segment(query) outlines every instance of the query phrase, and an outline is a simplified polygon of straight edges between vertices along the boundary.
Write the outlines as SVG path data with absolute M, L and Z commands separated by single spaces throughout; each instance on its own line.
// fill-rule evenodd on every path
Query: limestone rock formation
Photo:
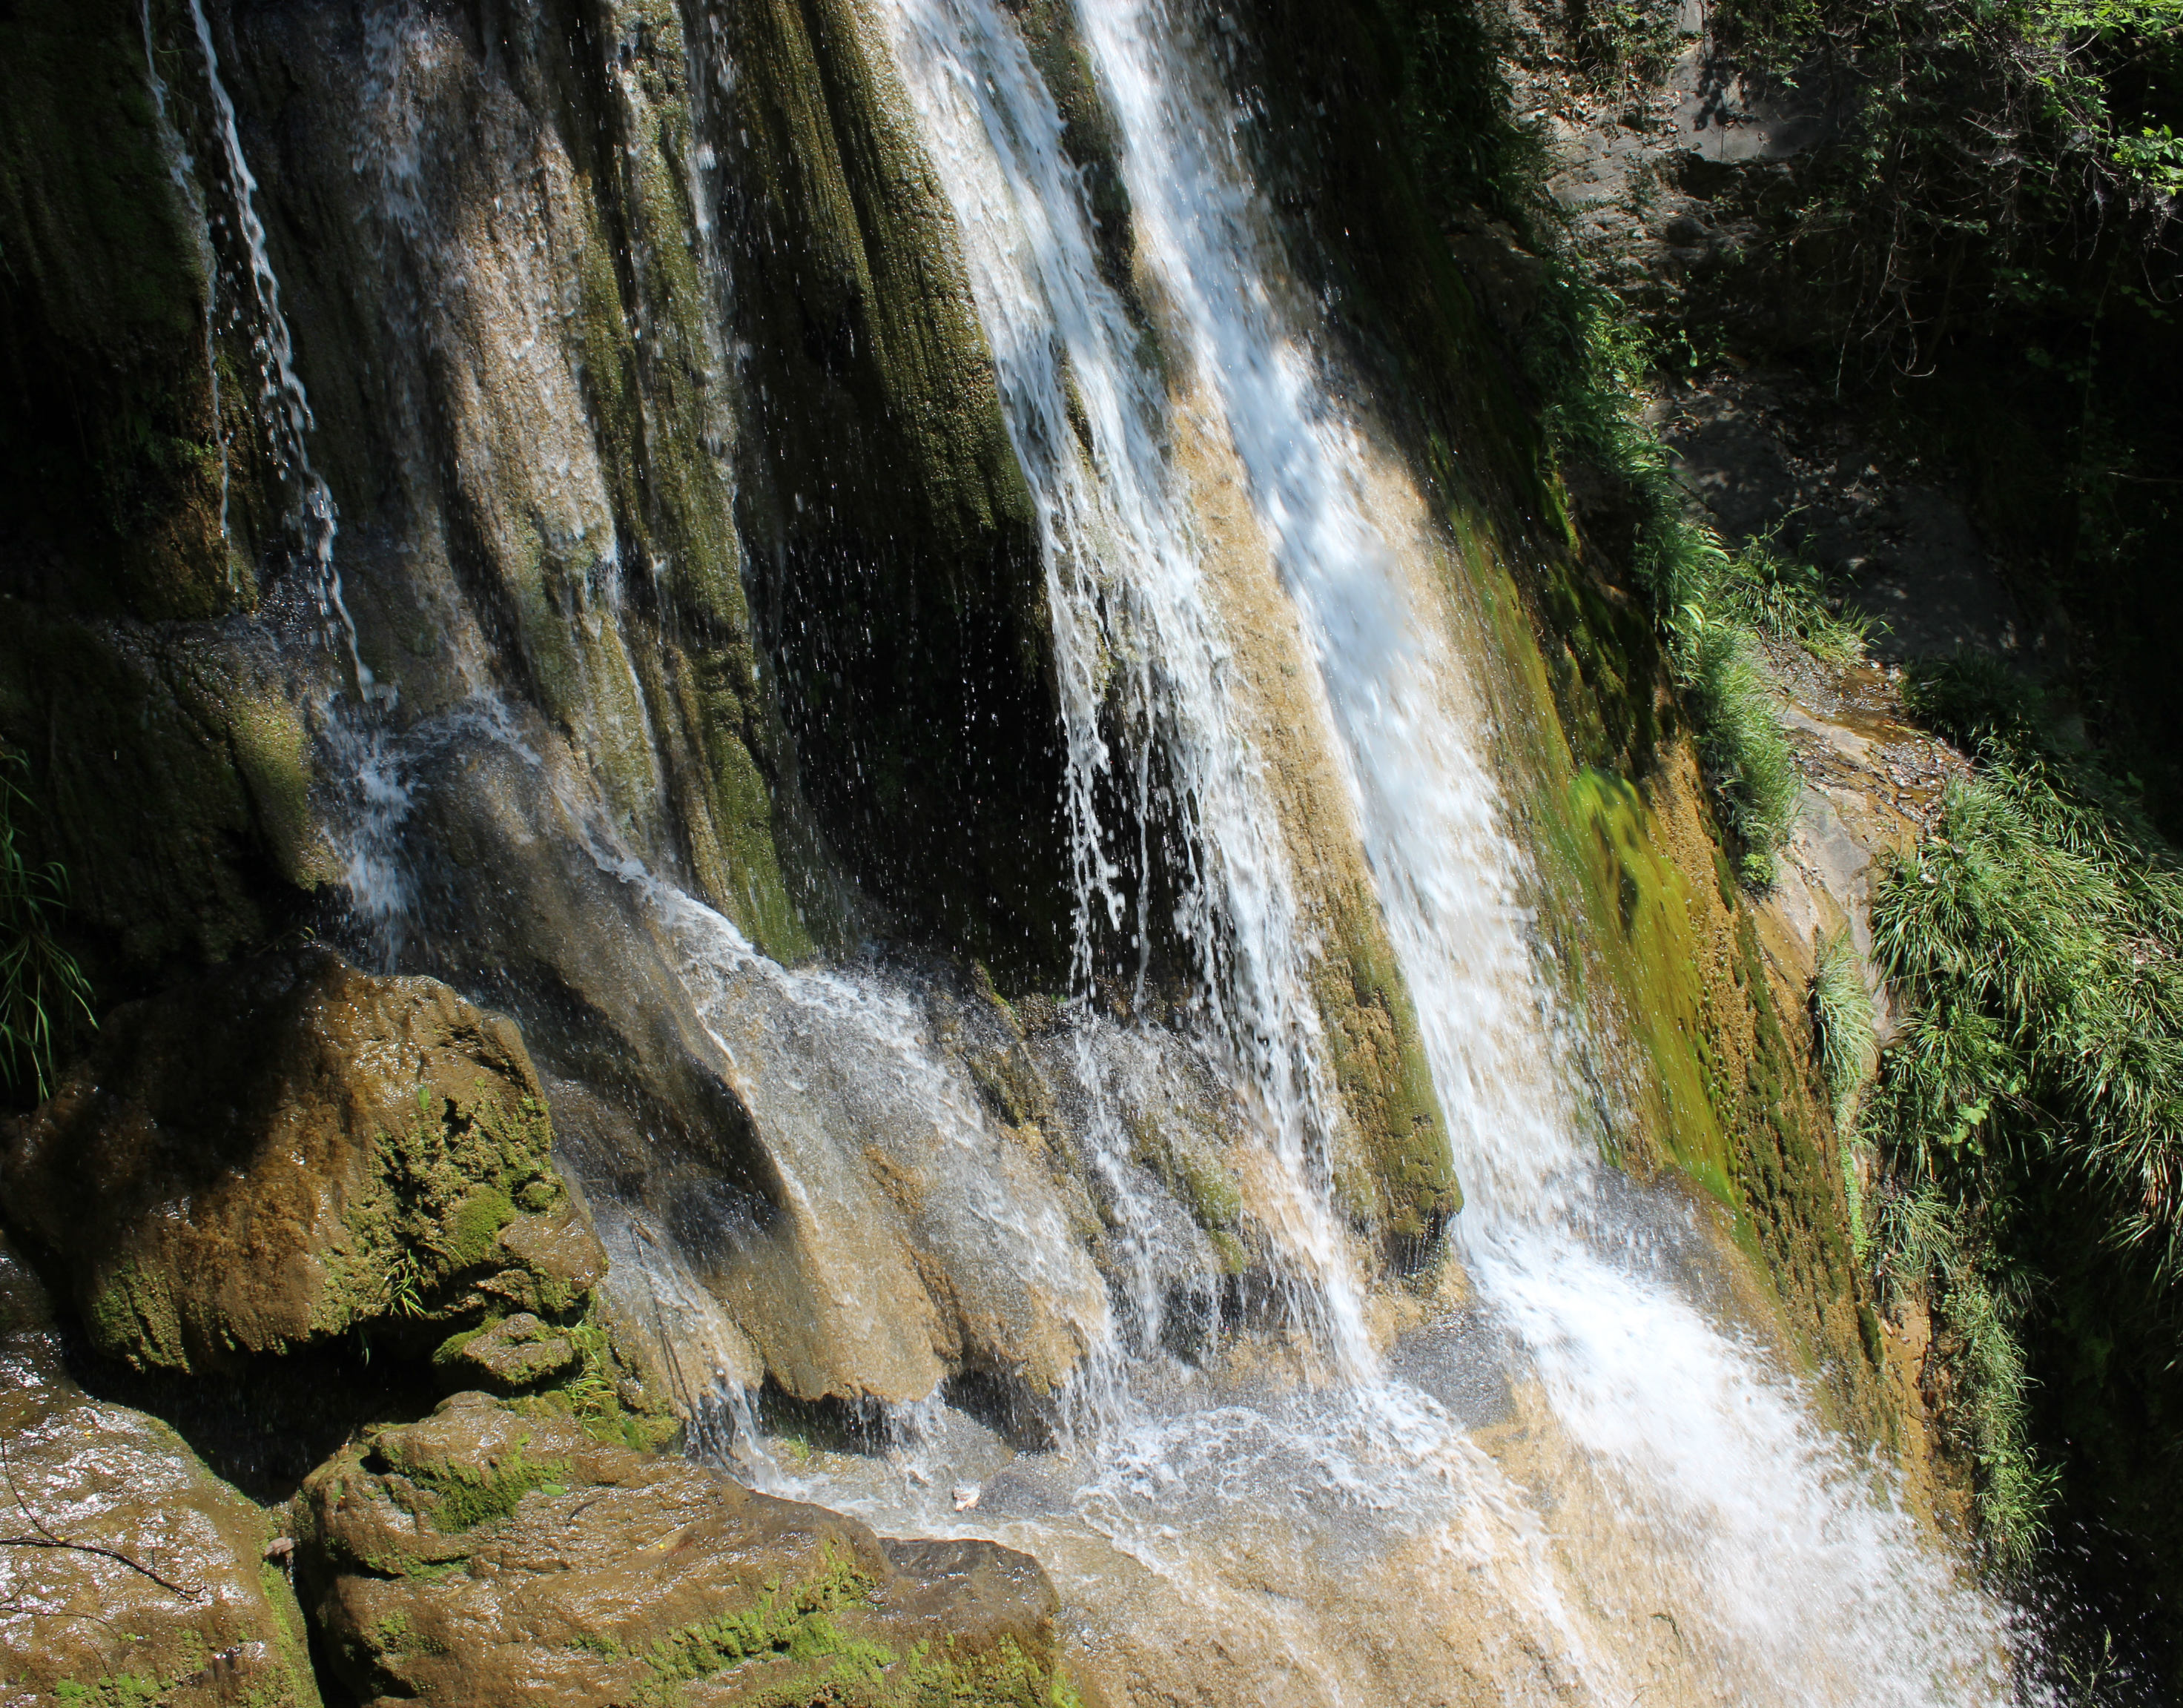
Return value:
M 352 1335 L 421 1355 L 458 1330 L 522 1312 L 568 1323 L 580 1317 L 607 1265 L 603 1250 L 553 1167 L 543 1094 L 515 1029 L 428 979 L 377 979 L 310 949 L 228 968 L 109 1017 L 95 1049 L 45 1106 L 13 1126 L 0 1167 L 10 1219 L 63 1271 L 95 1349 L 139 1369 L 195 1372 Z
M 0 1552 L 0 1704 L 157 1702 L 179 1708 L 249 1703 L 255 1708 L 317 1708 L 319 1698 L 306 1652 L 300 1612 L 282 1568 L 265 1557 L 278 1528 L 275 1518 L 212 1475 L 172 1428 L 144 1413 L 91 1398 L 67 1374 L 43 1288 L 0 1239 L 0 1442 L 5 1448 Z
M 1035 1561 L 987 1542 L 884 1542 L 854 1518 L 755 1493 L 697 1463 L 601 1445 L 566 1419 L 528 1416 L 480 1394 L 461 1394 L 420 1422 L 377 1431 L 313 1473 L 298 1500 L 298 1578 L 336 1675 L 364 1702 L 417 1700 L 451 1708 L 536 1699 L 579 1708 L 673 1700 L 691 1703 L 1044 1704 L 1080 1700 L 1058 1662 L 1055 1593 Z

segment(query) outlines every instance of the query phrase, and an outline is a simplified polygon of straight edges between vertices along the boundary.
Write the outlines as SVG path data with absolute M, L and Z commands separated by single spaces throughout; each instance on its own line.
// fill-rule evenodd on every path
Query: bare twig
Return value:
M 180 1585 L 127 1554 L 97 1544 L 69 1540 L 55 1533 L 28 1506 L 13 1475 L 5 1434 L 0 1432 L 0 1478 L 5 1478 L 11 1497 L 36 1534 L 24 1536 L 0 1536 L 0 1545 L 68 1550 L 106 1558 L 123 1565 L 186 1601 L 202 1600 L 204 1591 Z

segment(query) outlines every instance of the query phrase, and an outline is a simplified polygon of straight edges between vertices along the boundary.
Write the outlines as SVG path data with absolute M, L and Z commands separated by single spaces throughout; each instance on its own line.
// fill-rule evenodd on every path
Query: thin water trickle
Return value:
M 321 621 L 331 625 L 351 672 L 359 702 L 389 697 L 361 659 L 355 624 L 345 602 L 335 548 L 339 520 L 330 488 L 313 465 L 308 444 L 314 421 L 306 391 L 295 369 L 293 339 L 281 304 L 280 285 L 270 261 L 264 226 L 257 208 L 258 188 L 242 148 L 236 108 L 219 75 L 218 54 L 203 0 L 189 0 L 226 167 L 236 223 L 246 247 L 250 282 L 259 317 L 254 341 L 263 368 L 262 402 L 277 463 L 300 485 L 299 528 Z

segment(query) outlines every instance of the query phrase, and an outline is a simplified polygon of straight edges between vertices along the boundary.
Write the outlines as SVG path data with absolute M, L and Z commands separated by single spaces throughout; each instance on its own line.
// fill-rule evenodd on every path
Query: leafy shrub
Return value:
M 1875 1160 L 1861 1118 L 1863 1095 L 1878 1064 L 1874 1002 L 1855 945 L 1847 927 L 1823 938 L 1818 945 L 1810 994 L 1810 1008 L 1819 1063 L 1836 1126 L 1852 1250 L 1862 1262 L 1872 1256 L 1871 1230 L 1866 1212 L 1866 1179 Z
M 2115 214 L 2134 215 L 2140 244 L 2158 244 L 2175 214 L 2183 149 L 2171 131 L 2183 106 L 2183 8 L 2172 0 L 1731 0 L 1716 25 L 1730 42 L 1784 82 L 1827 80 L 1841 137 L 1808 177 L 1797 216 L 1850 332 L 1913 370 L 1928 332 L 1947 316 L 1946 295 L 1973 280 L 2007 300 L 2013 280 L 2040 291 L 2055 242 L 2104 225 Z M 2019 260 L 2035 270 L 2021 276 L 2009 270 Z

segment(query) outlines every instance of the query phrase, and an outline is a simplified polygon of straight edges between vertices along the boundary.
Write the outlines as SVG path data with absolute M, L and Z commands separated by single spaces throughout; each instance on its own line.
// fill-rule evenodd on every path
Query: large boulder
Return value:
M 64 1278 L 95 1350 L 142 1372 L 231 1370 L 246 1360 L 331 1343 L 423 1358 L 458 1335 L 519 1317 L 584 1333 L 606 1254 L 553 1167 L 543 1092 L 514 1027 L 430 979 L 375 978 L 314 949 L 249 961 L 115 1012 L 51 1102 L 10 1127 L 0 1167 L 7 1216 Z M 456 1346 L 447 1363 L 463 1387 L 477 1385 Z
M 447 1708 L 539 1701 L 574 1708 L 634 1703 L 1056 1705 L 1082 1700 L 1058 1661 L 1057 1596 L 1036 1561 L 987 1542 L 885 1542 L 853 1517 L 756 1493 L 699 1464 L 602 1445 L 564 1418 L 526 1414 L 480 1394 L 460 1394 L 420 1422 L 371 1431 L 308 1478 L 297 1500 L 298 1580 L 334 1675 L 364 1703 L 414 1700 Z
M 265 1559 L 279 1528 L 274 1517 L 212 1475 L 172 1428 L 144 1413 L 91 1398 L 67 1374 L 43 1288 L 0 1239 L 0 1701 L 158 1704 L 180 1708 L 248 1703 L 252 1708 L 318 1708 L 300 1612 L 281 1565 Z

